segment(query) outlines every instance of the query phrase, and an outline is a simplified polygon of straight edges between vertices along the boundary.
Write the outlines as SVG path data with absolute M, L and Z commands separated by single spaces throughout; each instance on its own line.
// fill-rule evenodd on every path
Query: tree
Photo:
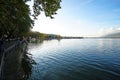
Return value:
M 57 39 L 61 39 L 62 37 L 59 35 L 57 35 Z
M 4 36 L 2 35 L 7 35 L 9 37 L 14 36 L 18 36 L 23 35 L 29 31 L 30 31 L 30 27 L 31 29 L 34 24 L 34 20 L 38 18 L 36 17 L 42 12 L 44 12 L 46 16 L 51 17 L 49 18 L 53 18 L 53 15 L 55 15 L 57 10 L 60 8 L 60 4 L 61 0 L 33 0 L 34 4 L 33 2 L 33 15 L 31 11 L 30 13 L 30 8 L 28 4 L 25 4 L 29 1 L 32 1 L 30 0 L 0 0 L 0 37 Z M 31 16 L 35 17 L 33 18 L 35 19 L 31 19 Z
M 61 9 L 60 4 L 61 0 L 34 0 L 34 3 L 33 8 L 34 14 L 33 15 L 36 20 L 36 16 L 37 16 L 42 12 L 40 11 L 44 11 L 45 15 L 50 17 L 53 18 L 53 16 L 52 15 L 58 14 L 56 12 L 60 7 Z

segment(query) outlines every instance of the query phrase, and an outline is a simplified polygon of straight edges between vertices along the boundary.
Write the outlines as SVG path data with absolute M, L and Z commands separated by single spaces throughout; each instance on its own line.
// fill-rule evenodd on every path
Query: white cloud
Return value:
M 114 33 L 119 33 L 120 31 L 120 27 L 118 28 L 112 28 L 112 27 L 108 29 L 101 28 L 98 32 L 98 36 L 101 36 Z

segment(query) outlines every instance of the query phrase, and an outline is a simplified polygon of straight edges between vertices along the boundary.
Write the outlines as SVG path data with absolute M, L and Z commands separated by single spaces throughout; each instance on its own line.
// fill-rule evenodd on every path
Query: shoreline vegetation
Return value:
M 27 48 L 28 44 L 27 45 L 26 41 L 22 40 L 23 41 L 15 41 L 9 40 L 11 41 L 7 41 L 5 42 L 10 42 L 11 44 L 3 42 L 5 43 L 3 45 L 7 46 L 3 48 L 5 49 L 4 50 L 0 55 L 0 63 L 1 61 L 0 66 L 0 80 L 27 80 L 29 78 L 32 71 L 32 64 L 35 64 L 35 61 L 33 59 L 31 54 L 29 53 L 28 52 L 28 46 Z
M 22 79 L 24 80 L 26 80 L 29 76 L 31 73 L 32 67 L 32 63 L 34 62 L 27 52 L 27 44 L 29 42 L 37 42 L 46 40 L 59 39 L 57 40 L 64 39 L 83 39 L 83 37 L 63 37 L 60 35 L 50 34 L 46 34 L 38 32 L 31 31 L 32 27 L 33 28 L 35 20 L 37 20 L 37 18 L 42 12 L 44 13 L 46 17 L 50 17 L 51 19 L 55 18 L 53 16 L 57 14 L 57 10 L 61 8 L 60 4 L 61 2 L 61 0 L 0 0 L 0 70 L 0 80 L 4 80 L 2 77 L 6 77 L 7 78 L 6 80 L 10 80 L 11 77 L 11 80 L 21 80 L 21 79 L 17 79 L 19 78 L 25 77 L 26 79 Z M 14 45 L 16 45 L 16 41 L 18 44 L 20 41 L 24 41 L 25 44 L 21 43 L 21 45 L 17 45 L 16 47 L 11 47 Z M 19 75 L 14 73 L 19 73 L 23 72 L 27 75 L 23 76 L 20 75 L 20 77 L 16 76 Z M 7 57 L 6 59 L 6 57 L 7 55 L 3 52 L 9 48 L 10 50 L 6 53 L 11 55 Z M 27 4 L 29 1 L 35 3 L 30 5 Z M 1 65 L 5 65 L 7 67 L 3 68 Z M 1 61 L 1 59 L 4 60 L 4 64 Z M 4 70 L 6 70 L 6 75 Z M 32 11 L 31 8 L 30 8 L 32 5 Z M 8 78 L 5 76 L 9 76 Z M 16 78 L 16 79 L 12 79 L 12 78 Z M 21 66 L 24 65 L 26 66 Z M 25 45 L 26 47 L 24 47 Z M 22 67 L 22 71 L 21 69 Z
M 18 43 L 22 41 L 24 41 L 25 44 L 22 44 L 21 42 L 21 48 L 19 44 L 17 47 L 18 48 L 12 48 L 11 47 L 10 52 L 7 53 L 11 55 L 9 56 L 7 55 L 5 55 L 9 57 L 6 58 L 5 56 L 5 65 L 3 66 L 7 66 L 5 68 L 1 68 L 3 71 L 2 75 L 2 79 L 1 80 L 5 79 L 6 80 L 13 79 L 17 80 L 18 79 L 23 80 L 27 80 L 30 76 L 32 72 L 32 65 L 35 64 L 36 64 L 32 57 L 33 56 L 29 53 L 28 52 L 27 45 L 29 42 L 32 43 L 37 43 L 41 42 L 45 40 L 49 40 L 58 39 L 56 40 L 65 39 L 81 39 L 84 37 L 66 37 L 68 36 L 63 37 L 59 35 L 51 34 L 46 34 L 38 32 L 32 32 L 34 31 L 29 32 L 25 34 L 23 35 L 25 36 L 15 37 L 9 37 L 5 36 L 1 38 L 0 37 L 0 42 L 1 46 L 0 44 L 1 49 L 5 49 L 0 51 L 1 52 L 0 57 L 0 63 L 4 53 L 3 52 L 7 49 L 14 45 L 18 42 Z M 14 65 L 18 67 L 11 66 Z M 19 74 L 14 74 L 14 73 L 18 73 Z M 15 76 L 17 77 L 14 77 Z
M 83 39 L 85 37 L 79 37 L 67 36 L 63 36 L 55 34 L 47 34 L 34 31 L 29 31 L 31 32 L 26 33 L 23 38 L 25 40 L 28 42 L 32 43 L 36 42 L 40 42 L 46 40 L 58 39 L 56 40 L 64 39 Z
M 24 42 L 25 43 L 29 42 L 29 40 L 34 39 L 32 40 L 38 39 L 42 41 L 42 40 L 49 39 L 54 39 L 52 38 L 60 39 L 60 37 L 58 34 L 57 36 L 40 33 L 36 32 L 32 32 L 31 29 L 33 28 L 35 20 L 37 20 L 37 18 L 42 12 L 46 15 L 44 16 L 51 18 L 52 20 L 57 13 L 57 10 L 61 8 L 60 4 L 61 2 L 61 0 L 50 0 L 52 1 L 46 0 L 10 0 L 0 0 L 0 80 L 16 80 L 21 80 L 22 76 L 20 78 L 13 71 L 18 72 L 13 69 L 18 69 L 21 65 L 21 63 L 24 63 L 22 64 L 27 66 L 23 67 L 24 71 L 28 69 L 29 67 L 29 69 L 27 73 L 29 74 L 28 72 L 31 71 L 31 57 L 25 53 L 26 49 L 27 48 L 23 47 L 22 46 L 23 50 L 21 50 L 21 46 L 17 44 L 17 48 L 11 46 L 15 46 L 17 41 L 18 43 L 23 40 Z M 3 52 L 8 49 L 10 49 L 11 50 L 6 53 L 10 54 L 11 52 L 11 56 L 10 57 L 9 55 L 7 60 L 6 57 L 7 55 Z M 34 4 L 29 5 L 28 2 L 33 2 Z M 9 74 L 7 74 L 6 75 L 4 70 L 6 69 L 9 71 L 5 71 Z M 7 76 L 10 78 L 6 79 L 3 78 Z M 3 65 L 7 66 L 7 68 L 2 67 Z M 25 60 L 25 62 L 22 62 L 22 58 Z M 32 7 L 32 11 L 31 9 L 30 7 Z M 28 56 L 26 58 L 25 55 Z M 23 45 L 23 43 L 20 44 Z M 24 45 L 28 46 L 27 45 L 27 44 Z M 21 54 L 26 54 L 24 55 Z M 1 61 L 2 58 L 2 63 Z M 18 66 L 13 66 L 16 65 Z M 27 68 L 25 67 L 28 66 Z M 11 69 L 8 68 L 10 67 Z M 22 79 L 25 80 L 27 79 Z M 21 58 L 19 57 L 23 57 Z M 12 79 L 13 78 L 15 79 Z
M 9 77 L 13 78 L 14 76 L 18 76 L 18 77 L 15 78 L 20 78 L 20 75 L 22 79 L 20 80 L 27 80 L 30 76 L 32 72 L 32 65 L 37 63 L 33 60 L 33 59 L 31 54 L 29 53 L 28 52 L 27 45 L 29 42 L 32 43 L 39 43 L 45 40 L 49 40 L 58 39 L 56 40 L 65 39 L 108 39 L 111 37 L 77 37 L 67 36 L 63 36 L 52 34 L 47 34 L 36 32 L 30 32 L 27 34 L 23 36 L 25 37 L 19 37 L 15 39 L 16 38 L 4 38 L 3 41 L 3 47 L 7 48 L 12 45 L 19 41 L 20 41 L 24 40 L 25 44 L 23 44 L 27 47 L 21 47 L 16 49 L 16 51 L 14 51 L 14 49 L 10 51 L 12 51 L 12 55 L 7 58 L 9 59 L 6 59 L 6 62 L 9 63 L 9 64 L 5 64 L 5 66 L 10 67 L 11 67 L 11 70 L 7 69 L 7 70 L 9 70 L 4 73 L 4 77 L 6 77 L 6 80 L 9 80 Z M 16 68 L 11 66 L 10 64 L 18 65 L 16 66 L 20 66 L 22 67 L 18 67 L 19 69 L 18 71 L 14 71 L 17 73 L 17 72 L 20 73 L 19 76 L 17 75 L 19 74 L 10 74 L 13 73 L 15 72 L 12 70 L 17 69 L 17 67 Z M 1 58 L 0 56 L 0 62 L 1 60 L 2 54 L 1 56 L 0 54 Z M 22 51 L 18 50 L 21 49 L 22 49 Z M 17 63 L 14 62 L 17 61 Z M 117 39 L 116 37 L 115 39 Z M 20 54 L 17 54 L 18 53 Z

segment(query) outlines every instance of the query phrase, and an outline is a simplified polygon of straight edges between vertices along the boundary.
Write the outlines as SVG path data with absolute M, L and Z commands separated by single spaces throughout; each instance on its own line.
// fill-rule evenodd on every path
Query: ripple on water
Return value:
M 92 40 L 86 39 L 82 40 L 63 40 L 60 42 L 58 43 L 60 44 L 59 46 L 57 41 L 48 42 L 48 43 L 42 43 L 46 46 L 42 45 L 40 46 L 40 50 L 37 51 L 39 52 L 35 52 L 34 50 L 37 50 L 35 48 L 31 49 L 31 53 L 33 49 L 33 55 L 34 56 L 35 56 L 34 58 L 38 64 L 33 66 L 32 74 L 30 80 L 119 80 L 120 78 L 120 53 L 119 55 L 120 49 L 119 50 L 120 44 L 120 39 L 118 40 L 112 39 L 114 40 L 94 39 L 90 39 Z M 49 47 L 47 47 L 46 48 L 47 44 L 49 44 Z M 39 49 L 39 48 L 37 45 L 37 49 Z M 53 46 L 50 47 L 50 44 L 51 45 Z M 90 41 L 92 42 L 89 42 Z M 41 47 L 42 46 L 42 49 Z

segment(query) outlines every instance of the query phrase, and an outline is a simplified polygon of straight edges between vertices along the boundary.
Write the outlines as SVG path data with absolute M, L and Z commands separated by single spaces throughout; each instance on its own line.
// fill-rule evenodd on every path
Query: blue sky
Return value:
M 57 11 L 58 14 L 54 16 L 56 18 L 54 19 L 46 18 L 43 13 L 39 16 L 37 21 L 35 21 L 35 25 L 33 29 L 34 31 L 38 31 L 43 33 L 58 34 L 62 35 L 63 36 L 99 36 L 104 33 L 106 33 L 112 30 L 112 31 L 115 30 L 119 29 L 120 31 L 120 0 L 62 0 L 61 6 L 62 8 Z

